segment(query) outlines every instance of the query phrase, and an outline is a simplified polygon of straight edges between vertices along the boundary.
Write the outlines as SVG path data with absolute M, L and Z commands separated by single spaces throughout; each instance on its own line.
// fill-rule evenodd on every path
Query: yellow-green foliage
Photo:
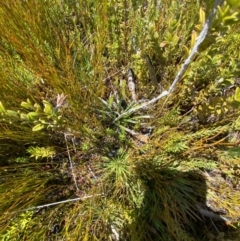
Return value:
M 32 155 L 29 157 L 33 157 L 37 160 L 39 158 L 46 158 L 53 157 L 55 154 L 55 152 L 53 148 L 49 147 L 43 148 L 45 147 L 29 147 L 27 150 L 28 153 Z
M 199 241 L 219 239 L 218 228 L 226 239 L 236 240 L 229 227 L 239 224 L 239 139 L 240 126 L 239 121 L 240 86 L 239 12 L 240 4 L 235 0 L 226 0 L 219 8 L 208 36 L 200 47 L 198 53 L 166 103 L 162 99 L 139 110 L 140 105 L 159 95 L 159 89 L 168 89 L 183 63 L 190 53 L 212 9 L 214 1 L 124 0 L 71 0 L 27 0 L 9 1 L 0 3 L 0 169 L 0 239 L 5 240 L 113 240 L 128 240 Z M 229 218 L 229 223 L 206 220 L 199 213 L 199 207 Z M 132 98 L 128 83 L 128 71 L 130 67 L 134 73 L 136 99 Z M 156 83 L 151 84 L 153 77 Z
M 14 240 L 18 240 L 25 239 L 26 237 L 24 233 L 30 228 L 29 223 L 31 220 L 33 213 L 33 211 L 27 211 L 23 213 L 22 213 L 16 217 L 13 218 L 10 224 L 9 228 L 5 233 L 1 234 L 0 235 L 1 240 L 7 241 Z

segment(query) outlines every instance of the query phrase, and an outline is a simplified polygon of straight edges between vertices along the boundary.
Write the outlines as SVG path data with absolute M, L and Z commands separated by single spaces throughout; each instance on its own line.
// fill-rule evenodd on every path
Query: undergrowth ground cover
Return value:
M 218 240 L 238 241 L 240 237 L 240 110 L 240 31 L 240 3 L 235 0 L 218 1 L 120 0 L 25 0 L 13 1 L 0 1 L 0 215 L 0 238 L 5 241 L 20 240 L 113 240 L 211 241 Z M 195 53 L 194 49 L 206 26 L 211 27 Z M 173 84 L 183 66 L 184 71 L 173 86 Z M 188 66 L 185 61 L 194 53 Z

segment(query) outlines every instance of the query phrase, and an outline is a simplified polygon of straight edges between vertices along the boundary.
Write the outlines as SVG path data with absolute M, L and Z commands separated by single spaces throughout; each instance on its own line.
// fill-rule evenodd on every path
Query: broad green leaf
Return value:
M 37 120 L 35 119 L 39 117 L 39 116 L 37 112 L 29 112 L 27 115 L 27 116 L 29 119 L 30 120 Z
M 33 107 L 30 103 L 26 102 L 21 102 L 21 106 L 25 108 L 26 109 L 33 109 Z
M 205 23 L 206 18 L 205 13 L 202 7 L 200 7 L 199 12 L 199 20 L 202 25 Z
M 39 119 L 39 121 L 43 124 L 49 124 L 49 122 L 48 122 L 44 119 Z
M 44 113 L 48 114 L 46 115 L 51 115 L 53 112 L 53 108 L 51 104 L 47 101 L 44 100 L 43 102 L 44 104 Z
M 29 120 L 28 115 L 23 113 L 20 114 L 20 119 L 23 120 Z
M 45 126 L 42 124 L 39 124 L 35 125 L 32 129 L 32 131 L 39 131 L 43 129 L 44 129 Z
M 35 110 L 37 111 L 41 110 L 41 106 L 39 104 L 35 103 L 34 106 Z
M 240 102 L 240 88 L 238 87 L 237 87 L 235 92 L 234 99 L 238 102 Z

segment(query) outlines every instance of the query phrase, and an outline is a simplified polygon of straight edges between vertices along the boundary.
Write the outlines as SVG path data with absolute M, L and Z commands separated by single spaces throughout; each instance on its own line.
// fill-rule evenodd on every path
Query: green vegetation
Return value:
M 240 237 L 240 108 L 240 4 L 237 0 L 215 1 L 221 2 L 207 35 L 195 54 L 194 49 L 214 7 L 214 1 L 195 0 L 189 1 L 147 0 L 47 0 L 8 0 L 0 3 L 0 173 L 0 239 L 6 241 L 19 240 L 84 240 L 108 240 L 117 241 L 122 240 L 201 241 L 228 240 L 237 241 Z M 185 60 L 194 53 L 188 66 L 173 86 Z

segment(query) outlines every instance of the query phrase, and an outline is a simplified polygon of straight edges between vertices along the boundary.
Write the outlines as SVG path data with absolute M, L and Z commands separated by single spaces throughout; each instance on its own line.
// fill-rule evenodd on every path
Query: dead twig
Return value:
M 133 101 L 137 101 L 136 88 L 135 77 L 134 73 L 132 69 L 129 69 L 128 72 L 128 88 L 131 93 Z
M 28 211 L 44 208 L 57 205 L 60 204 L 71 202 L 79 201 L 80 200 L 84 200 L 92 198 L 99 196 L 103 196 L 105 194 L 94 194 L 96 195 L 91 195 L 77 198 L 64 200 L 62 201 L 46 204 L 37 206 L 24 209 L 13 212 L 10 213 L 20 212 L 27 211 Z
M 162 108 L 160 109 L 163 109 L 170 95 L 174 90 L 175 89 L 178 82 L 180 81 L 187 70 L 190 64 L 198 52 L 199 47 L 203 42 L 206 38 L 212 23 L 213 19 L 216 14 L 218 6 L 222 3 L 223 0 L 215 0 L 215 2 L 212 10 L 211 13 L 207 19 L 201 32 L 198 37 L 196 42 L 190 54 L 183 64 L 181 68 L 170 87 L 168 91 L 163 91 L 161 94 L 147 102 L 146 102 L 123 113 L 117 117 L 114 121 L 115 122 L 124 117 L 139 110 L 147 107 L 148 106 L 153 104 L 162 98 L 166 96 L 168 96 L 164 102 Z

